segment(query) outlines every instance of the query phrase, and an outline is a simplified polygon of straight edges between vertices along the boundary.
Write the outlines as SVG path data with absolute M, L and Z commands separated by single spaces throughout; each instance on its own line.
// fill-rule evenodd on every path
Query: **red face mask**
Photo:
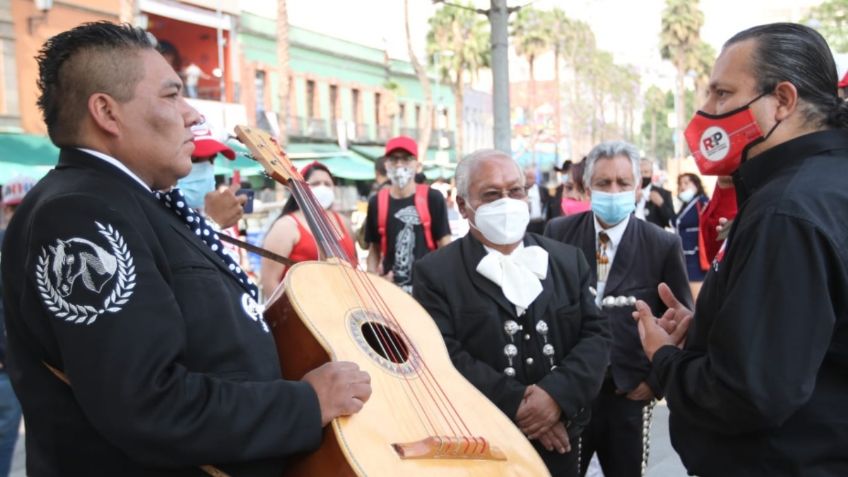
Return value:
M 703 175 L 729 175 L 736 171 L 746 156 L 749 148 L 767 139 L 779 122 L 764 137 L 750 109 L 750 105 L 768 93 L 764 93 L 738 109 L 719 115 L 712 115 L 698 110 L 684 132 L 685 138 L 698 168 Z

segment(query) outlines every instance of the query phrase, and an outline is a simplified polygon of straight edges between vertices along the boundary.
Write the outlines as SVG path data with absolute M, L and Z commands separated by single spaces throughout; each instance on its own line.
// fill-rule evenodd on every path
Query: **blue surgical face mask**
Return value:
M 190 174 L 177 182 L 177 187 L 181 189 L 186 199 L 188 206 L 195 209 L 202 209 L 204 206 L 204 198 L 206 194 L 213 191 L 215 187 L 214 171 L 214 167 L 212 163 L 208 161 L 193 163 Z
M 614 225 L 619 223 L 635 210 L 635 191 L 628 191 L 616 193 L 609 193 L 595 190 L 591 190 L 591 202 L 592 210 L 599 220 L 605 224 L 610 225 Z

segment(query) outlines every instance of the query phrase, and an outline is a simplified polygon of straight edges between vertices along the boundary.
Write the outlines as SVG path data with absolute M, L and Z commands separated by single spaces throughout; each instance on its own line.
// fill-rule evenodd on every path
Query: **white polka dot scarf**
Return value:
M 218 256 L 223 260 L 227 267 L 254 300 L 258 298 L 258 290 L 238 264 L 230 255 L 224 252 L 222 244 L 216 232 L 211 228 L 203 217 L 188 206 L 181 190 L 174 188 L 168 192 L 155 192 L 156 196 L 167 208 L 173 212 Z

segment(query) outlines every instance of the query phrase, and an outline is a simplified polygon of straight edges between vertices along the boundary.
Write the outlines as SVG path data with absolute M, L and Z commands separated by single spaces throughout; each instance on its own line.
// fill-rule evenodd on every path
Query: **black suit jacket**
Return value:
M 670 191 L 661 187 L 651 185 L 651 191 L 656 191 L 662 196 L 663 202 L 663 206 L 658 206 L 651 201 L 649 196 L 646 198 L 645 211 L 645 220 L 654 224 L 661 228 L 670 227 L 676 214 L 675 213 L 672 198 Z
M 543 290 L 523 316 L 517 317 L 515 306 L 505 298 L 499 286 L 476 271 L 477 265 L 487 253 L 482 244 L 470 234 L 420 259 L 415 265 L 413 295 L 433 318 L 441 331 L 454 364 L 459 371 L 509 417 L 514 418 L 527 386 L 534 383 L 548 392 L 561 408 L 564 420 L 588 422 L 590 404 L 600 390 L 609 353 L 609 330 L 589 292 L 591 274 L 586 261 L 579 250 L 535 234 L 526 234 L 524 246 L 539 245 L 549 252 L 548 275 L 542 282 Z M 513 337 L 519 353 L 512 362 L 517 374 L 510 378 L 503 371 L 509 364 L 503 348 L 511 342 L 504 330 L 506 320 L 514 320 L 524 328 Z M 549 358 L 543 355 L 544 338 L 534 330 L 542 319 L 549 325 L 548 342 L 554 346 L 553 371 Z
M 284 456 L 317 448 L 321 437 L 320 407 L 314 391 L 308 383 L 282 380 L 274 340 L 247 294 L 220 258 L 145 188 L 116 167 L 81 151 L 62 149 L 58 165 L 30 191 L 13 218 L 5 236 L 2 268 L 9 352 L 9 374 L 22 406 L 27 428 L 28 475 L 36 476 L 61 475 L 112 476 L 202 476 L 198 465 L 213 463 L 232 476 L 279 476 L 285 467 Z M 118 261 L 110 277 L 100 285 L 83 275 L 74 281 L 56 270 L 80 262 L 84 254 L 58 253 L 80 244 Z M 47 369 L 45 362 L 64 371 L 72 384 L 68 387 Z M 70 283 L 72 288 L 64 296 L 55 291 Z
M 692 309 L 692 298 L 679 237 L 656 226 L 637 219 L 632 215 L 616 251 L 605 289 L 605 296 L 633 296 L 648 303 L 656 316 L 660 316 L 666 308 L 658 296 L 657 285 L 662 282 L 667 283 L 681 303 Z M 642 347 L 636 323 L 632 317 L 633 306 L 603 309 L 609 320 L 613 341 L 611 356 L 611 373 L 617 389 L 630 391 L 643 381 L 647 381 L 657 395 L 662 393 L 654 377 L 650 375 L 651 367 Z M 589 264 L 592 287 L 597 283 L 596 242 L 595 235 L 594 214 L 590 211 L 575 215 L 551 220 L 544 235 L 581 248 Z

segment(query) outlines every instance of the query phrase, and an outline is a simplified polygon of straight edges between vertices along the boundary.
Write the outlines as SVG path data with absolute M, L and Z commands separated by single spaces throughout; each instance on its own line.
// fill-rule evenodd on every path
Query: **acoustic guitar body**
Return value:
M 292 458 L 285 476 L 383 476 L 402 477 L 503 476 L 520 477 L 549 475 L 543 462 L 526 438 L 509 419 L 454 368 L 438 328 L 428 314 L 412 297 L 382 278 L 342 265 L 326 262 L 302 262 L 290 268 L 284 283 L 266 303 L 265 317 L 272 329 L 285 379 L 298 380 L 309 371 L 329 361 L 353 361 L 370 374 L 373 393 L 361 412 L 349 417 L 337 418 L 325 429 L 321 446 L 317 451 Z M 387 349 L 386 340 L 390 335 L 394 344 Z

